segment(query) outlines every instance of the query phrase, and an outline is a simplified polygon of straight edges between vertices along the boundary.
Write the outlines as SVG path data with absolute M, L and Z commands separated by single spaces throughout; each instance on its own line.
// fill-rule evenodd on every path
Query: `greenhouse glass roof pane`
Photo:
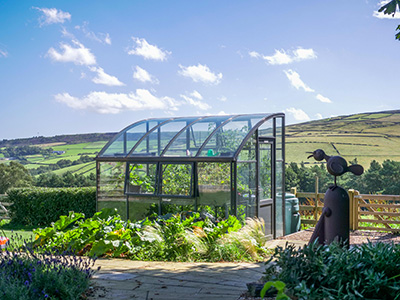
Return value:
M 192 118 L 177 118 L 164 123 L 157 127 L 150 133 L 141 141 L 135 147 L 133 151 L 129 156 L 160 156 L 166 147 L 177 134 L 189 124 L 193 122 L 199 118 L 197 116 Z
M 179 156 L 183 157 L 188 156 L 195 156 L 198 151 L 206 140 L 214 130 L 231 116 L 223 116 L 213 117 L 203 117 L 198 119 L 193 123 L 189 124 L 184 130 L 180 132 L 165 150 L 164 156 Z
M 107 145 L 103 149 L 99 156 L 102 157 L 125 157 L 130 151 L 135 144 L 150 130 L 155 126 L 159 124 L 160 121 L 150 120 L 145 121 L 141 121 L 133 124 L 129 126 L 123 130 Z
M 244 116 L 239 116 L 231 120 L 222 126 L 216 129 L 210 137 L 206 144 L 203 146 L 197 156 L 204 157 L 219 157 L 223 156 L 228 157 L 233 157 L 244 139 L 250 131 L 264 116 L 254 115 L 248 115 Z
M 212 116 L 180 117 L 153 119 L 149 119 L 137 122 L 125 128 L 112 139 L 100 152 L 99 157 L 156 157 L 160 156 L 169 157 L 234 157 L 243 146 L 248 138 L 253 134 L 257 127 L 261 125 L 260 130 L 261 135 L 272 134 L 272 121 L 268 119 L 275 117 L 282 117 L 283 113 L 273 114 L 232 115 Z M 266 123 L 262 124 L 265 119 Z

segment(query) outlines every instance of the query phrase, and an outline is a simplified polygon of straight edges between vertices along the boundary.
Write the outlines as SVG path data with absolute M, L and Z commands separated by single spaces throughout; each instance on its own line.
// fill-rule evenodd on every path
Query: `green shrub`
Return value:
M 94 272 L 92 268 L 96 259 L 90 258 L 83 259 L 70 252 L 58 253 L 43 253 L 42 249 L 37 249 L 40 253 L 35 253 L 25 242 L 21 240 L 17 242 L 24 245 L 17 251 L 8 251 L 0 250 L 0 299 L 5 300 L 16 300 L 57 299 L 70 300 L 81 299 L 82 294 L 89 288 L 90 279 Z
M 99 256 L 124 257 L 136 260 L 192 261 L 251 261 L 264 259 L 270 253 L 264 248 L 265 240 L 263 232 L 263 224 L 259 221 L 249 219 L 246 225 L 242 227 L 238 219 L 232 215 L 226 220 L 213 223 L 209 218 L 201 219 L 199 212 L 185 215 L 177 214 L 164 218 L 160 217 L 153 221 L 146 219 L 137 222 L 123 221 L 115 210 L 103 209 L 102 211 L 95 213 L 93 217 L 85 219 L 83 214 L 71 212 L 68 216 L 62 216 L 48 228 L 33 230 L 37 237 L 33 245 L 51 249 L 56 248 L 61 251 L 72 249 L 82 255 Z
M 68 215 L 69 211 L 74 211 L 83 213 L 89 216 L 93 215 L 96 210 L 96 191 L 93 186 L 88 188 L 24 188 L 12 189 L 8 191 L 8 201 L 12 204 L 10 208 L 10 215 L 13 223 L 32 226 L 47 226 L 59 219 L 60 215 Z
M 400 245 L 380 243 L 373 244 L 369 242 L 360 246 L 354 246 L 349 249 L 336 244 L 332 244 L 328 246 L 321 246 L 316 243 L 297 249 L 290 244 L 284 249 L 280 247 L 276 248 L 275 253 L 271 258 L 274 262 L 267 263 L 265 281 L 281 281 L 285 283 L 288 290 L 293 296 L 299 299 L 375 299 L 400 299 Z

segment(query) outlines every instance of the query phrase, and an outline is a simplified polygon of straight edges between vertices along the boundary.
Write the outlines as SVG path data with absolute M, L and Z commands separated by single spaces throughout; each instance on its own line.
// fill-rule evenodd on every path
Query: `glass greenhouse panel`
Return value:
M 277 160 L 281 160 L 283 157 L 283 141 L 282 137 L 283 133 L 282 127 L 283 119 L 281 118 L 276 118 L 276 158 Z
M 200 148 L 213 131 L 222 123 L 229 118 L 225 116 L 223 117 L 211 117 L 201 118 L 190 126 L 184 131 L 179 134 L 176 139 L 171 145 L 164 155 L 167 156 L 195 156 Z
M 245 161 L 256 161 L 256 137 L 254 134 L 247 142 L 244 146 L 240 152 L 238 156 L 238 162 Z
M 197 167 L 198 173 L 198 193 L 199 191 L 198 205 L 224 206 L 228 206 L 230 209 L 231 197 L 231 167 L 230 163 L 222 163 L 200 162 Z
M 129 196 L 129 219 L 133 221 L 137 221 L 142 220 L 148 217 L 157 216 L 159 213 L 159 198 L 147 197 L 141 197 Z
M 243 140 L 247 135 L 253 126 L 259 122 L 262 118 L 252 118 L 248 116 L 241 116 L 233 119 L 218 129 L 213 133 L 211 138 L 205 146 L 199 156 L 205 157 L 222 156 L 233 156 L 236 152 L 241 144 Z
M 160 156 L 166 147 L 171 141 L 183 128 L 187 126 L 187 121 L 179 119 L 180 120 L 172 120 L 161 125 L 149 134 L 149 136 L 138 145 L 132 154 L 134 156 L 146 154 L 152 156 Z
M 272 137 L 274 136 L 273 127 L 273 119 L 270 119 L 265 122 L 258 128 L 260 138 L 261 137 Z
M 120 162 L 99 162 L 99 166 L 100 174 L 98 183 L 97 202 L 97 209 L 100 210 L 104 208 L 116 208 L 121 216 L 126 220 L 126 197 L 124 193 L 125 164 Z
M 128 174 L 127 181 L 125 187 L 125 192 L 128 194 L 155 194 L 156 188 L 156 180 L 157 164 L 153 163 L 129 163 L 128 166 Z
M 185 196 L 189 197 L 193 196 L 193 164 L 166 164 L 162 163 L 161 166 L 161 172 L 160 195 L 166 195 Z
M 257 214 L 256 181 L 256 173 L 257 167 L 256 162 L 249 163 L 247 162 L 238 162 L 237 165 L 237 215 L 243 219 L 247 217 L 255 217 Z
M 141 122 L 131 126 L 121 133 L 115 141 L 109 145 L 107 149 L 101 154 L 102 157 L 113 156 L 126 156 L 132 148 L 146 133 L 149 129 L 149 125 L 153 127 L 157 124 L 154 122 L 150 122 L 154 124 L 151 124 L 148 122 Z
M 120 199 L 125 199 L 124 191 L 125 171 L 125 163 L 121 162 L 99 162 L 99 169 L 100 173 L 98 185 L 98 197 L 99 201 L 106 200 L 113 198 Z
M 283 182 L 284 162 L 282 161 L 277 161 L 276 166 L 276 235 L 277 237 L 282 236 L 284 235 L 283 228 L 283 208 L 284 203 Z

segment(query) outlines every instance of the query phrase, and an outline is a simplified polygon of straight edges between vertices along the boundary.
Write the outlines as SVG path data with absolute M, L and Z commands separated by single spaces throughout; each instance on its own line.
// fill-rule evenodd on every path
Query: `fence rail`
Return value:
M 355 190 L 349 190 L 348 192 L 350 200 L 350 230 L 372 230 L 381 231 L 400 232 L 400 195 L 379 195 L 361 194 Z M 294 187 L 290 191 L 300 199 L 305 199 L 306 204 L 300 204 L 301 223 L 315 225 L 322 211 L 324 194 L 320 193 L 312 192 L 307 193 L 303 192 L 298 192 Z M 318 182 L 315 187 L 318 188 Z

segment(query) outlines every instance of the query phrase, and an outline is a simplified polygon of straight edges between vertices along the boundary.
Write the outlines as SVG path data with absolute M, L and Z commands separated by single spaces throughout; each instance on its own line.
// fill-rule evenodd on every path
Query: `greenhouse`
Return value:
M 125 219 L 137 220 L 156 215 L 165 215 L 176 213 L 189 213 L 196 211 L 219 218 L 224 218 L 231 214 L 243 219 L 247 217 L 259 217 L 265 220 L 265 234 L 273 238 L 284 235 L 284 210 L 282 196 L 284 192 L 284 113 L 271 113 L 267 114 L 233 115 L 162 118 L 142 120 L 134 123 L 121 131 L 101 150 L 96 159 L 97 181 L 97 211 L 106 208 L 116 208 Z

